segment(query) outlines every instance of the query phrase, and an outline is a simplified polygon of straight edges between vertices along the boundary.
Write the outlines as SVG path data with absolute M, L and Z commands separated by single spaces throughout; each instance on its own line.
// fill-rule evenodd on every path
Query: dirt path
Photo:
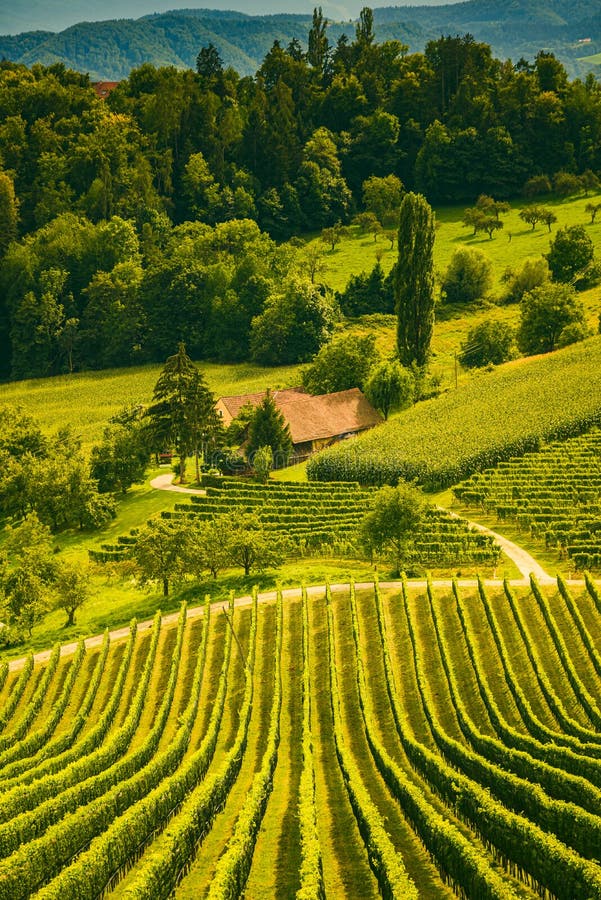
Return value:
M 470 527 L 480 532 L 493 537 L 500 546 L 505 554 L 515 565 L 525 580 L 529 580 L 530 573 L 534 575 L 540 584 L 555 584 L 555 578 L 549 575 L 537 561 L 528 552 L 518 545 L 487 527 L 475 522 L 467 522 Z M 446 508 L 444 511 L 453 517 L 464 519 Z
M 493 537 L 520 572 L 523 578 L 510 581 L 511 586 L 524 586 L 528 584 L 530 574 L 534 574 L 541 585 L 555 584 L 555 579 L 546 572 L 535 559 L 522 548 L 501 535 L 478 523 L 468 522 L 470 526 Z M 173 473 L 166 473 L 153 479 L 150 483 L 153 488 L 161 490 L 169 490 L 189 494 L 206 494 L 204 490 L 188 488 L 172 484 Z M 125 627 L 110 632 L 111 642 L 128 637 L 130 629 Z M 72 654 L 77 650 L 78 642 L 72 642 L 61 646 L 61 657 Z M 103 635 L 97 635 L 86 639 L 85 644 L 88 649 L 102 644 Z M 284 598 L 294 599 L 300 597 L 300 588 L 291 588 L 282 590 Z M 38 664 L 49 660 L 51 649 L 34 654 L 34 660 Z M 259 602 L 273 601 L 277 595 L 275 591 L 259 593 Z M 9 661 L 9 671 L 16 671 L 23 667 L 25 658 Z M 164 624 L 175 623 L 180 613 L 176 612 L 164 616 L 162 620 Z M 251 601 L 250 594 L 235 599 L 235 606 L 248 605 Z M 451 579 L 441 579 L 433 581 L 434 587 L 450 587 L 452 583 Z M 309 597 L 318 594 L 324 590 L 324 585 L 307 587 Z M 203 607 L 195 607 L 188 610 L 188 617 L 193 618 L 203 614 Z M 138 632 L 149 630 L 152 626 L 152 620 L 137 624 Z M 460 579 L 457 583 L 461 586 L 470 587 L 476 584 L 475 579 Z M 348 584 L 336 584 L 331 586 L 331 591 L 341 591 L 347 588 Z M 384 588 L 399 587 L 399 582 L 379 582 Z M 225 601 L 219 601 L 211 605 L 213 609 L 219 610 L 225 606 Z M 425 587 L 426 581 L 411 581 L 410 586 Z M 499 586 L 502 582 L 497 579 L 489 579 L 484 583 Z M 372 582 L 355 585 L 358 589 L 371 587 Z M 577 585 L 582 584 L 582 580 L 574 580 L 566 583 Z M 457 514 L 445 510 L 455 517 L 460 518 Z
M 200 489 L 187 488 L 173 483 L 173 472 L 167 472 L 156 477 L 150 482 L 150 486 L 155 489 L 194 495 L 206 495 L 206 490 Z
M 111 642 L 126 638 L 129 634 L 129 627 L 125 626 L 110 632 Z M 286 588 L 282 590 L 283 599 L 296 599 L 300 597 L 301 588 Z M 101 645 L 104 636 L 100 634 L 85 639 L 85 648 L 92 648 Z M 76 651 L 79 642 L 71 642 L 61 646 L 61 656 L 68 656 Z M 276 600 L 276 590 L 258 593 L 259 602 L 270 602 Z M 47 662 L 51 653 L 50 649 L 36 653 L 33 658 L 36 664 Z M 234 599 L 235 608 L 248 605 L 253 601 L 251 595 L 244 595 Z M 9 671 L 16 671 L 22 669 L 25 662 L 25 657 L 9 661 Z M 449 578 L 433 580 L 432 584 L 436 588 L 451 588 L 453 581 Z M 307 586 L 308 597 L 318 596 L 325 590 L 325 585 Z M 179 612 L 173 612 L 162 617 L 163 624 L 174 624 L 178 620 Z M 188 608 L 188 618 L 195 618 L 203 615 L 203 606 Z M 458 586 L 468 588 L 476 586 L 476 579 L 457 579 Z M 380 587 L 386 589 L 400 589 L 400 581 L 381 582 Z M 213 611 L 220 611 L 227 608 L 227 600 L 215 601 L 211 606 Z M 511 587 L 520 587 L 528 585 L 529 577 L 509 581 Z M 426 588 L 427 581 L 418 579 L 407 582 L 411 588 Z M 153 624 L 152 619 L 136 625 L 139 633 L 149 630 Z M 331 592 L 340 592 L 348 589 L 348 583 L 331 584 Z M 486 586 L 499 587 L 503 582 L 499 579 L 484 579 Z M 374 582 L 362 582 L 355 585 L 357 590 L 370 589 Z M 582 586 L 583 580 L 565 581 L 569 586 Z M 547 576 L 546 584 L 553 584 L 555 580 Z

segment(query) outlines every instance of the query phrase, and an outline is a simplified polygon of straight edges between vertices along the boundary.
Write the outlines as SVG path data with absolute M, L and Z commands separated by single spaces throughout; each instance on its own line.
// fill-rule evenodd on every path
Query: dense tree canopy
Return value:
M 282 252 L 267 237 L 282 240 L 300 232 L 346 224 L 354 214 L 369 211 L 386 227 L 396 227 L 401 190 L 420 191 L 432 202 L 497 198 L 477 213 L 492 238 L 505 199 L 518 194 L 526 182 L 532 197 L 554 185 L 562 191 L 594 187 L 601 167 L 601 85 L 593 78 L 569 80 L 561 63 L 548 51 L 516 65 L 494 59 L 488 46 L 467 35 L 430 40 L 423 53 L 408 53 L 399 40 L 378 41 L 370 8 L 362 12 L 354 37 L 329 42 L 327 20 L 316 9 L 307 48 L 293 40 L 287 48 L 275 41 L 255 76 L 242 77 L 222 64 L 215 46 L 198 47 L 196 70 L 144 64 L 133 70 L 105 100 L 98 100 L 87 78 L 62 66 L 0 64 L 0 293 L 0 377 L 26 377 L 164 359 L 173 349 L 173 340 L 185 340 L 193 358 L 249 359 L 252 321 L 275 307 L 285 281 L 303 267 L 292 251 Z M 167 313 L 172 333 L 167 347 L 163 327 Z

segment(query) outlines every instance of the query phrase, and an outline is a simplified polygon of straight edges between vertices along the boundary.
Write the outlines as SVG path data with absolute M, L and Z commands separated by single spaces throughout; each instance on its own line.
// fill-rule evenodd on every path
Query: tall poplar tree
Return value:
M 397 318 L 397 346 L 399 358 L 403 365 L 423 367 L 427 362 L 434 324 L 434 299 L 433 248 L 435 233 L 434 213 L 423 195 L 410 192 L 403 197 L 400 209 L 400 220 L 398 236 L 398 260 L 395 272 L 394 288 Z

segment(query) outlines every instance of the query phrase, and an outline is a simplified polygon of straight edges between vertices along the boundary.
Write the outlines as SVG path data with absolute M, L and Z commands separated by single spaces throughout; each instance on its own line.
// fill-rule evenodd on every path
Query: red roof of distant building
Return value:
M 120 82 L 116 81 L 101 81 L 92 83 L 92 86 L 96 94 L 99 99 L 106 99 L 111 92 L 115 89 Z
M 325 395 L 311 396 L 298 389 L 290 389 L 272 392 L 273 400 L 289 425 L 292 439 L 294 444 L 333 438 L 355 433 L 378 424 L 382 421 L 382 417 L 371 405 L 358 388 Z M 221 413 L 226 427 L 245 404 L 256 406 L 264 399 L 266 392 L 220 398 L 217 403 L 217 408 Z

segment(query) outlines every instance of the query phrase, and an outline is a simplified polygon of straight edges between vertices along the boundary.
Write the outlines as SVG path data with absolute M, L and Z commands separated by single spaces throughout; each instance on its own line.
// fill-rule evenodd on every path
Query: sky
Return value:
M 81 21 L 96 21 L 117 18 L 137 18 L 147 14 L 182 8 L 232 9 L 254 15 L 283 12 L 311 14 L 314 7 L 319 4 L 319 0 L 207 0 L 203 3 L 195 3 L 191 0 L 138 0 L 105 0 L 100 4 L 95 0 L 28 0 L 22 3 L 11 0 L 0 0 L 0 34 L 16 34 L 26 31 L 42 30 L 58 32 Z M 322 0 L 321 4 L 324 14 L 332 19 L 342 20 L 355 17 L 368 0 Z M 453 0 L 381 0 L 372 6 L 446 5 Z

